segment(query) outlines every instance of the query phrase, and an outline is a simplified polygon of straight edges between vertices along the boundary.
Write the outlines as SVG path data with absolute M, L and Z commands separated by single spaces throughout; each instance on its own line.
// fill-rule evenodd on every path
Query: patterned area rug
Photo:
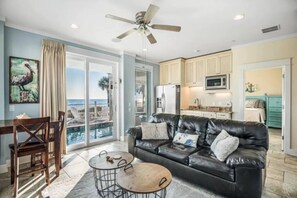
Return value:
M 84 175 L 73 178 L 67 180 L 63 180 L 55 181 L 41 192 L 43 198 L 59 198 L 66 197 L 70 198 L 87 197 L 91 198 L 92 197 L 99 197 L 99 196 L 95 187 L 93 175 L 91 168 Z M 167 198 L 201 198 L 220 197 L 212 193 L 177 178 L 174 178 L 170 184 L 167 189 Z

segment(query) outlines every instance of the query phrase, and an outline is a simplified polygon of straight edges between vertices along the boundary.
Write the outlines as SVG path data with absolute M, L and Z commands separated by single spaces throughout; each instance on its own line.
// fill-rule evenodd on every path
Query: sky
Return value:
M 66 72 L 66 81 L 67 95 L 67 99 L 82 99 L 84 98 L 85 90 L 85 75 L 84 70 L 76 68 L 71 67 L 67 67 Z M 98 86 L 98 82 L 103 76 L 107 76 L 107 73 L 104 72 L 92 71 L 91 70 L 89 80 L 90 78 L 89 87 L 89 98 L 92 99 L 107 99 L 107 93 L 105 89 L 104 91 L 99 87 Z

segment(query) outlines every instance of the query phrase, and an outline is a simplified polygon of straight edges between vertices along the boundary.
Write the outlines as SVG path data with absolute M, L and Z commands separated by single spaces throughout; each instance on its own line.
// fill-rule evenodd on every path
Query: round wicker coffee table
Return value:
M 134 157 L 130 153 L 126 152 L 118 151 L 108 152 L 104 150 L 99 153 L 100 154 L 93 157 L 89 160 L 89 166 L 94 169 L 93 170 L 93 174 L 95 182 L 95 186 L 99 195 L 102 197 L 120 197 L 122 193 L 122 190 L 117 185 L 116 177 L 118 172 L 120 171 L 120 169 L 128 165 L 133 161 Z M 107 160 L 108 157 L 109 159 L 113 158 L 113 160 Z
M 117 182 L 119 186 L 123 189 L 123 193 L 122 197 L 128 198 L 133 197 L 137 198 L 140 197 L 157 197 L 162 198 L 166 197 L 166 190 L 167 186 L 171 183 L 172 179 L 172 175 L 168 169 L 160 165 L 151 163 L 141 163 L 133 165 L 129 164 L 117 174 Z

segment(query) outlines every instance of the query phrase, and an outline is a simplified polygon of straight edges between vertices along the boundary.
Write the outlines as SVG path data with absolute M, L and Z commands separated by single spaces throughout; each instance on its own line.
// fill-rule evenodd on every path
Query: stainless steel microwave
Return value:
M 223 74 L 225 75 L 208 76 L 205 77 L 205 90 L 220 90 L 229 89 L 229 74 Z

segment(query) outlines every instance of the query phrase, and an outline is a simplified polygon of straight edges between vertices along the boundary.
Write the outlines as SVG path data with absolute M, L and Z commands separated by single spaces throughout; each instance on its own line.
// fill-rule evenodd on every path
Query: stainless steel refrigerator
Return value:
M 156 86 L 155 91 L 156 95 L 155 93 L 156 100 L 155 98 L 156 106 L 156 113 L 163 113 L 180 114 L 180 85 L 166 85 L 162 86 Z

